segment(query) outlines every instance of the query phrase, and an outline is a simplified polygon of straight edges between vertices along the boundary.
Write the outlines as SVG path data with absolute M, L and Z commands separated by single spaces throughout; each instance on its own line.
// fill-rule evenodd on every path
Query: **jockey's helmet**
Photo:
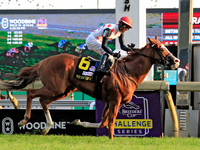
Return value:
M 13 51 L 15 53 L 19 53 L 18 49 L 16 48 L 12 48 L 11 51 Z
M 189 62 L 185 67 L 186 70 L 189 70 Z
M 30 48 L 31 47 L 33 46 L 33 42 L 29 42 L 28 44 Z
M 124 22 L 122 23 L 126 25 L 130 28 L 132 28 L 132 21 L 130 17 L 125 16 L 121 18 L 120 17 L 119 23 L 122 22 Z

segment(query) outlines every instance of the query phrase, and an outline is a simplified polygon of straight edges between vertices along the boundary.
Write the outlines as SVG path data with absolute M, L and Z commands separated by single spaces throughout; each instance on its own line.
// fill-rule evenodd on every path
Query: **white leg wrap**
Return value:
M 53 123 L 50 113 L 50 112 L 51 111 L 47 110 L 45 115 L 46 119 L 46 122 L 49 123 Z
M 51 111 L 47 110 L 45 115 L 46 119 L 46 126 L 45 130 L 48 132 L 53 124 L 52 118 L 51 117 L 50 112 Z
M 87 128 L 99 128 L 101 123 L 100 121 L 100 123 L 96 123 L 84 122 L 79 122 L 76 124 L 84 127 Z

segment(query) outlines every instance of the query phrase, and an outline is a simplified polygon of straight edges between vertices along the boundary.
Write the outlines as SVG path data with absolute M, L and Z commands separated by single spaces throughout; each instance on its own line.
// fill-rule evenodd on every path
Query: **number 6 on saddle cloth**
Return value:
M 80 58 L 77 66 L 76 69 L 74 76 L 77 79 L 93 82 L 95 82 L 94 76 L 92 75 L 94 75 L 97 68 L 98 68 L 99 64 L 100 61 L 88 56 L 89 57 L 82 57 Z M 107 64 L 106 66 L 110 68 L 107 68 L 108 70 L 112 68 L 110 67 L 113 66 L 113 62 L 109 59 L 108 58 Z

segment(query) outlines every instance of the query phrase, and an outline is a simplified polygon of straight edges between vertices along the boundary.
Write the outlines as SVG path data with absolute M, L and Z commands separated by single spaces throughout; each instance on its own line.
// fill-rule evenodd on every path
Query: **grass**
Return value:
M 42 150 L 64 150 L 62 149 L 71 150 L 126 150 L 132 150 L 130 149 L 142 150 L 146 149 L 151 150 L 190 150 L 188 149 L 196 150 L 200 148 L 200 138 L 173 138 L 169 137 L 157 138 L 158 137 L 149 138 L 145 137 L 143 138 L 131 137 L 133 138 L 125 137 L 114 137 L 113 141 L 108 139 L 108 137 L 102 136 L 104 137 L 88 136 L 79 136 L 57 135 L 49 135 L 45 136 L 41 135 L 22 135 L 18 134 L 12 135 L 6 135 L 0 134 L 0 149 L 5 150 L 11 149 L 14 150 Z

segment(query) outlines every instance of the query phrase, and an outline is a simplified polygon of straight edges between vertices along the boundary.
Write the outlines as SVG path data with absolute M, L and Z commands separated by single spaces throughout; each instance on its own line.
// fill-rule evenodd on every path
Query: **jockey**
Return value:
M 33 42 L 29 42 L 25 44 L 24 51 L 27 53 L 30 51 L 33 46 Z
M 6 56 L 9 57 L 13 57 L 15 53 L 19 53 L 19 52 L 17 48 L 11 48 L 8 52 L 7 50 Z
M 78 44 L 75 50 L 75 51 L 80 53 L 81 52 L 83 51 L 81 50 L 87 50 L 85 49 L 90 50 L 89 47 L 88 48 L 86 44 L 80 44 L 79 46 Z
M 131 28 L 132 28 L 132 20 L 128 17 L 124 16 L 119 20 L 119 24 L 105 24 L 92 32 L 86 39 L 86 44 L 88 47 L 101 55 L 102 55 L 98 69 L 97 67 L 97 72 L 106 73 L 104 74 L 109 74 L 109 72 L 107 69 L 106 62 L 108 58 L 108 57 L 112 60 L 110 61 L 114 61 L 113 57 L 115 57 L 119 58 L 121 54 L 117 53 L 113 53 L 113 51 L 108 47 L 107 46 L 108 41 L 116 38 L 119 37 L 119 41 L 121 49 L 126 51 L 130 50 L 129 48 L 124 45 L 124 32 L 125 32 Z
M 66 39 L 62 39 L 64 40 L 60 40 L 58 43 L 58 47 L 60 48 L 64 48 L 63 47 L 67 41 Z

